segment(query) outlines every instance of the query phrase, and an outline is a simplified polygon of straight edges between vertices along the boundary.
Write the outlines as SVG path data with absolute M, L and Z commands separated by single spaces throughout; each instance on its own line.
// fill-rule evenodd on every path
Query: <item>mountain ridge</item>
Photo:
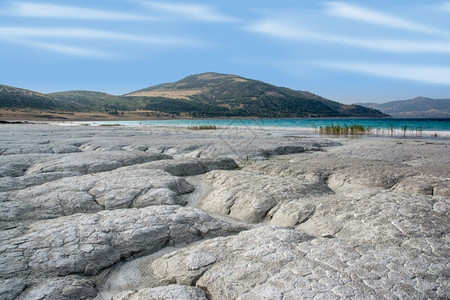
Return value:
M 156 114 L 162 113 L 174 117 L 268 117 L 273 118 L 302 117 L 382 117 L 387 116 L 376 110 L 356 105 L 346 105 L 322 97 L 306 91 L 298 91 L 235 75 L 210 72 L 191 75 L 175 82 L 159 84 L 118 96 L 100 92 L 77 90 L 45 94 L 12 87 L 0 86 L 0 108 L 27 108 L 75 111 L 105 112 L 114 114 L 140 110 Z
M 126 94 L 125 96 L 147 96 L 177 99 L 193 100 L 209 104 L 213 102 L 217 106 L 234 110 L 237 115 L 242 116 L 277 117 L 347 117 L 351 116 L 356 117 L 364 116 L 379 117 L 384 116 L 376 111 L 351 105 L 346 105 L 327 99 L 306 91 L 298 91 L 283 87 L 275 86 L 261 81 L 245 78 L 237 75 L 209 72 L 187 76 L 180 80 L 170 83 L 163 83 Z M 240 111 L 243 107 L 245 108 L 245 112 Z
M 390 101 L 383 103 L 356 103 L 359 105 L 380 110 L 381 111 L 394 117 L 427 118 L 450 118 L 450 99 L 436 99 L 420 96 L 411 99 Z

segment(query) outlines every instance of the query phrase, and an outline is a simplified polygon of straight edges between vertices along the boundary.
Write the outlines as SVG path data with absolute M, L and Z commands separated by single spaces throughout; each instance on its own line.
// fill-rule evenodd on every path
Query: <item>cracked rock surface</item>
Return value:
M 305 136 L 293 129 L 222 128 L 217 130 L 193 131 L 184 128 L 63 126 L 44 124 L 0 125 L 0 299 L 114 299 L 394 299 L 450 299 L 450 239 L 450 141 L 446 139 L 419 139 L 368 138 L 352 139 Z

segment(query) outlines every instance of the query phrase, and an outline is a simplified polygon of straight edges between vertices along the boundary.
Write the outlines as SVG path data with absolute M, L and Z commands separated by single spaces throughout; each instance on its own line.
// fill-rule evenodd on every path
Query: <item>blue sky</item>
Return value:
M 94 90 L 119 95 L 160 83 L 176 81 L 188 75 L 210 71 L 237 75 L 299 90 L 306 90 L 343 103 L 366 102 L 384 102 L 421 96 L 436 98 L 450 98 L 450 1 L 417 0 L 325 1 L 297 0 L 262 1 L 250 0 L 205 1 L 97 0 L 23 0 L 1 0 L 0 8 L 0 83 L 46 93 L 69 90 Z

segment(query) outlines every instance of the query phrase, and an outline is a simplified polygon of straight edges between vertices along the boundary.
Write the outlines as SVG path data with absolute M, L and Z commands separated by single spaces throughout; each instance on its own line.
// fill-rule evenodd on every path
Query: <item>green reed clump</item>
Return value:
M 407 129 L 407 125 L 405 124 L 406 125 L 402 125 L 402 128 L 403 136 L 406 136 Z
M 342 125 L 344 126 L 338 125 L 334 125 L 320 126 L 319 129 L 319 133 L 321 134 L 342 135 L 354 135 L 369 134 L 370 132 L 370 128 L 359 124 L 354 124 L 356 125 Z
M 104 127 L 111 127 L 122 126 L 119 124 L 115 123 L 113 124 L 102 124 L 99 126 Z
M 198 126 L 188 126 L 188 129 L 193 130 L 215 130 L 219 128 L 215 125 L 200 125 Z

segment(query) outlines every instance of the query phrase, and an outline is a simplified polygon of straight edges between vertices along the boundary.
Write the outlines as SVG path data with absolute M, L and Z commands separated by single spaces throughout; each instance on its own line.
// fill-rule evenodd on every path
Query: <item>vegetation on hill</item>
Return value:
M 68 91 L 64 92 L 52 93 L 48 95 L 59 100 L 66 102 L 74 103 L 79 111 L 104 111 L 109 112 L 126 111 L 130 111 L 142 108 L 145 104 L 137 99 L 132 99 L 129 97 L 117 96 L 105 93 L 100 92 L 86 91 Z
M 84 91 L 71 91 L 48 94 L 42 94 L 30 91 L 4 86 L 0 86 L 0 108 L 29 108 L 71 111 L 104 112 L 111 114 L 117 114 L 121 111 L 133 111 L 140 110 L 166 113 L 177 116 L 206 117 L 285 117 L 382 117 L 386 115 L 374 109 L 353 105 L 344 105 L 304 91 L 296 91 L 286 88 L 274 86 L 263 82 L 244 78 L 238 76 L 214 73 L 205 73 L 189 76 L 177 82 L 157 85 L 121 96 L 116 96 L 100 92 Z
M 383 103 L 361 103 L 360 105 L 367 107 L 373 108 L 381 111 L 394 117 L 426 118 L 450 118 L 450 99 L 434 99 L 423 97 L 418 97 L 408 100 L 402 100 L 394 101 Z
M 36 92 L 24 89 L 17 88 L 4 85 L 0 85 L 0 108 L 15 108 L 19 109 L 24 108 L 35 109 L 50 110 L 54 109 L 59 110 L 63 110 L 70 109 L 71 107 L 70 103 L 66 103 L 58 100 L 48 95 L 43 94 Z
M 177 82 L 158 85 L 127 94 L 127 96 L 142 96 L 147 95 L 168 97 L 175 95 L 186 100 L 174 99 L 166 103 L 164 109 L 174 108 L 174 110 L 187 112 L 194 111 L 197 115 L 240 116 L 277 117 L 381 117 L 385 115 L 376 110 L 354 105 L 345 105 L 321 97 L 308 92 L 291 90 L 291 89 L 275 86 L 259 81 L 243 78 L 238 76 L 213 73 L 205 73 L 189 76 Z M 161 107 L 156 104 L 155 100 L 151 100 L 150 108 Z

